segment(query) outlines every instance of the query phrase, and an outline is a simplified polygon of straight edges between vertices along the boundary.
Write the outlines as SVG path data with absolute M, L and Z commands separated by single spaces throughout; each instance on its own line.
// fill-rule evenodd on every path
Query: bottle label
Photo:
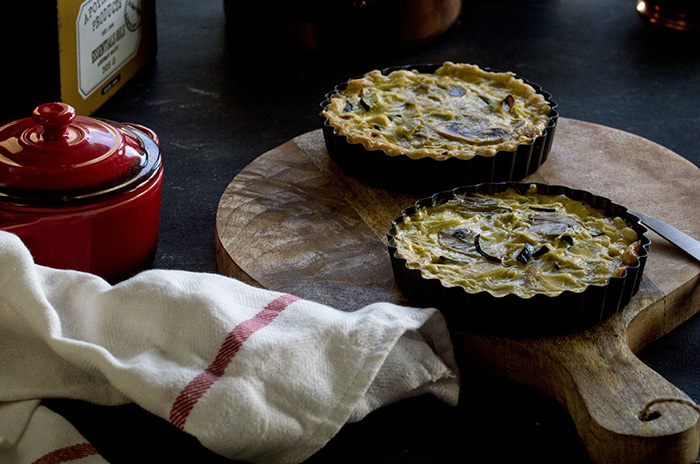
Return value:
M 77 46 L 78 87 L 82 97 L 86 98 L 103 84 L 116 79 L 118 70 L 127 62 L 137 54 L 141 37 L 141 0 L 89 0 L 82 3 L 77 18 L 76 30 Z

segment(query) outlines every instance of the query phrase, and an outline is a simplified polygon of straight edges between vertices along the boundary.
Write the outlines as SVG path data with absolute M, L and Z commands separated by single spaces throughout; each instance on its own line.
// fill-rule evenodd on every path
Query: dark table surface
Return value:
M 252 32 L 238 33 L 241 22 L 225 18 L 222 0 L 158 0 L 157 5 L 159 51 L 156 62 L 145 69 L 94 115 L 117 121 L 139 122 L 159 133 L 166 166 L 159 245 L 154 267 L 216 273 L 214 246 L 216 208 L 222 192 L 239 171 L 258 156 L 296 136 L 319 128 L 318 105 L 327 89 L 351 76 L 389 66 L 450 60 L 517 72 L 552 93 L 563 117 L 591 122 L 634 133 L 666 147 L 700 167 L 700 35 L 648 27 L 636 14 L 634 0 L 593 0 L 581 1 L 525 0 L 465 1 L 461 17 L 447 33 L 427 43 L 384 50 L 378 45 L 358 54 L 340 47 L 320 53 L 291 52 L 279 44 L 262 45 Z M 569 415 L 556 401 L 529 387 L 463 373 L 463 396 L 458 407 L 450 408 L 427 396 L 410 400 L 376 411 L 359 423 L 348 425 L 309 462 L 472 463 L 590 463 Z M 53 400 L 46 403 L 69 418 L 110 462 L 225 462 L 173 427 L 133 405 L 107 408 L 71 401 Z M 700 318 L 696 317 L 640 352 L 640 358 L 696 400 L 700 401 Z

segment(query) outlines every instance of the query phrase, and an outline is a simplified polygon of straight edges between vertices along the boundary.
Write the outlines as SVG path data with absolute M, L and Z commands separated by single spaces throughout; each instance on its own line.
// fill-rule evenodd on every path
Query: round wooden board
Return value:
M 654 407 L 660 415 L 652 421 L 641 421 L 637 414 L 651 401 L 661 399 L 690 400 L 686 395 L 643 364 L 632 354 L 685 321 L 700 308 L 699 265 L 678 249 L 650 231 L 652 243 L 641 290 L 621 313 L 586 331 L 563 336 L 533 339 L 509 339 L 476 334 L 454 333 L 455 348 L 463 369 L 478 370 L 537 387 L 559 400 L 568 409 L 591 458 L 597 463 L 690 463 L 698 453 L 700 425 L 697 412 L 680 402 L 663 402 Z M 328 157 L 320 129 L 302 135 L 260 156 L 233 179 L 221 198 L 217 214 L 217 260 L 220 273 L 260 286 L 289 293 L 345 310 L 353 310 L 378 300 L 406 304 L 395 285 L 386 245 L 386 233 L 392 220 L 419 197 L 371 187 L 343 174 Z M 695 202 L 700 192 L 700 169 L 668 149 L 640 137 L 602 126 L 560 117 L 550 156 L 537 173 L 526 179 L 587 190 L 671 224 L 694 237 L 700 237 L 700 225 Z

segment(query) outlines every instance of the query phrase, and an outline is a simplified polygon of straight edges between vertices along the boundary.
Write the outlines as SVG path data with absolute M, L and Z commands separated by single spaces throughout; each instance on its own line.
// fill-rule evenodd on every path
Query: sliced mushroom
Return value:
M 452 140 L 465 142 L 475 144 L 482 144 L 497 143 L 506 140 L 510 133 L 507 129 L 500 128 L 482 127 L 478 125 L 465 124 L 461 123 L 452 123 L 448 125 L 436 128 L 436 132 L 446 138 Z
M 532 217 L 530 221 L 530 232 L 539 234 L 543 237 L 555 237 L 566 233 L 567 230 L 576 228 L 579 224 L 575 219 L 557 212 L 542 211 Z
M 471 230 L 464 228 L 456 228 L 458 229 L 441 230 L 438 235 L 438 242 L 444 247 L 460 253 L 467 253 L 473 245 L 474 238 L 474 234 Z
M 513 96 L 512 95 L 508 95 L 500 102 L 499 106 L 499 110 L 502 114 L 506 114 L 510 113 L 515 104 L 515 100 Z
M 476 212 L 498 214 L 512 211 L 504 206 L 497 200 L 491 198 L 472 195 L 465 195 L 460 198 L 460 206 L 464 206 L 464 208 L 457 208 L 458 211 L 467 214 L 472 214 Z

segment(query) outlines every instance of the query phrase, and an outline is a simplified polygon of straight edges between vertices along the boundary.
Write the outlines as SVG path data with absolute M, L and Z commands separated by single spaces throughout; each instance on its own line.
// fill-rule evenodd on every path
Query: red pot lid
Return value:
M 0 195 L 18 200 L 63 200 L 90 197 L 117 190 L 126 185 L 131 185 L 144 175 L 160 166 L 160 155 L 155 134 L 145 129 L 77 115 L 71 106 L 63 103 L 47 103 L 37 107 L 30 117 L 11 122 L 0 128 Z

